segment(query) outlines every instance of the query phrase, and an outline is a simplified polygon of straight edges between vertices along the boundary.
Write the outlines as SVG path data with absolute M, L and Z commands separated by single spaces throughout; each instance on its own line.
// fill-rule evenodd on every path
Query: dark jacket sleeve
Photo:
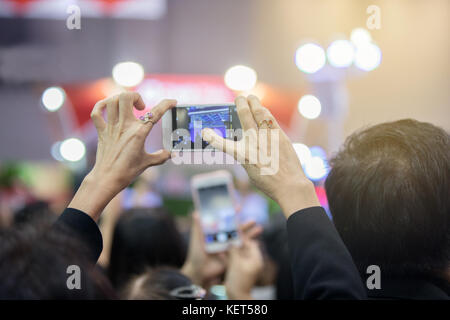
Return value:
M 79 210 L 71 208 L 66 208 L 56 222 L 54 227 L 71 232 L 87 247 L 89 254 L 89 258 L 95 265 L 103 249 L 103 241 L 101 233 L 97 224 L 89 215 Z
M 359 274 L 350 254 L 346 248 L 337 231 L 322 207 L 311 207 L 299 211 L 291 215 L 287 222 L 288 240 L 294 284 L 295 299 L 366 299 L 366 292 Z

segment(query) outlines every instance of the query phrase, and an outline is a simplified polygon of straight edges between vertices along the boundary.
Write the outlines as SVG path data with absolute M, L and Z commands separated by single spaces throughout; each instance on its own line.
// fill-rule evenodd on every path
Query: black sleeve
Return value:
M 287 222 L 288 240 L 294 284 L 295 299 L 367 299 L 363 283 L 351 256 L 330 220 L 322 207 L 311 207 L 299 211 L 291 215 Z
M 85 244 L 89 252 L 89 258 L 95 265 L 103 249 L 103 241 L 101 233 L 95 221 L 87 214 L 79 210 L 71 208 L 66 208 L 56 222 L 54 227 L 64 230 L 69 229 L 81 242 Z

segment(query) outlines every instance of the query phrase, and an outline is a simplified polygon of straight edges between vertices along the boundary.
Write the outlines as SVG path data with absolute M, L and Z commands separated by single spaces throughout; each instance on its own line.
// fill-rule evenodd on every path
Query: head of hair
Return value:
M 343 147 L 331 162 L 331 169 L 325 184 L 330 209 L 335 226 L 353 257 L 361 273 L 365 273 L 368 265 L 379 265 L 384 275 L 428 275 L 435 276 L 450 265 L 450 199 L 449 195 L 450 177 L 450 144 L 449 133 L 431 124 L 408 119 L 380 124 L 355 133 L 348 137 Z
M 190 286 L 192 284 L 191 280 L 182 274 L 177 269 L 168 267 L 159 267 L 146 270 L 143 274 L 133 277 L 124 287 L 121 294 L 121 298 L 129 300 L 174 300 L 177 298 L 170 294 L 173 289 Z
M 134 275 L 141 274 L 147 267 L 170 266 L 177 268 L 181 267 L 184 262 L 186 253 L 185 244 L 182 237 L 175 224 L 174 220 L 170 214 L 162 209 L 137 208 L 125 211 L 119 219 L 115 228 L 112 243 L 109 270 L 109 275 L 113 285 L 117 288 L 121 286 L 126 282 Z
M 78 299 L 106 299 L 115 298 L 114 292 L 106 277 L 96 270 L 92 264 L 87 258 L 88 255 L 84 246 L 68 232 L 63 232 L 63 228 L 44 228 L 33 225 L 29 225 L 23 228 L 9 228 L 0 231 L 0 299 L 16 300 L 59 299 L 65 300 Z M 67 285 L 70 276 L 74 274 L 69 267 L 74 265 L 79 266 L 80 276 L 80 288 L 71 288 Z
M 14 226 L 18 227 L 22 227 L 30 224 L 44 226 L 48 226 L 55 222 L 57 217 L 51 209 L 48 203 L 44 201 L 35 201 L 25 206 L 19 210 L 14 213 L 13 218 Z
M 262 242 L 270 259 L 276 264 L 276 276 L 275 280 L 276 296 L 276 300 L 291 300 L 295 298 L 294 294 L 292 274 L 291 270 L 286 223 L 286 219 L 281 211 L 271 216 L 271 220 L 267 227 L 265 227 L 262 236 Z

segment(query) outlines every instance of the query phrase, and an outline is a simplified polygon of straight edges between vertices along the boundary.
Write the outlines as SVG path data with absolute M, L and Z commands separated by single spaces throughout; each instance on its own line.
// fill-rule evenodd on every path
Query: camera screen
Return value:
M 241 129 L 241 125 L 237 114 L 235 105 L 226 105 L 222 106 L 218 105 L 212 106 L 193 106 L 179 107 L 172 109 L 172 114 L 173 142 L 173 147 L 177 149 L 204 149 L 209 144 L 201 138 L 201 130 L 205 128 L 211 128 L 218 134 L 223 137 L 237 141 L 239 137 L 235 129 Z
M 226 242 L 238 238 L 237 229 L 236 212 L 229 194 L 227 186 L 225 185 L 220 185 L 198 189 L 200 204 L 201 219 L 206 243 L 217 242 Z

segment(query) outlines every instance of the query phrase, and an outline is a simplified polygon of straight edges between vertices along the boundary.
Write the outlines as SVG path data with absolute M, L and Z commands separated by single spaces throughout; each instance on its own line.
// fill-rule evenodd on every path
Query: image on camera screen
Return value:
M 207 243 L 216 242 L 226 242 L 235 239 L 238 235 L 236 230 L 237 226 L 236 222 L 235 209 L 233 205 L 226 185 L 218 185 L 212 187 L 202 188 L 198 189 L 200 201 L 200 209 L 202 225 Z
M 172 127 L 175 131 L 176 140 L 172 142 L 174 148 L 183 149 L 203 149 L 209 145 L 201 138 L 201 130 L 205 128 L 211 128 L 218 134 L 223 137 L 237 141 L 239 137 L 233 129 L 240 129 L 241 125 L 237 114 L 235 106 L 223 105 L 225 106 L 195 106 L 179 107 L 172 109 Z M 182 132 L 189 132 L 189 137 L 184 136 Z

